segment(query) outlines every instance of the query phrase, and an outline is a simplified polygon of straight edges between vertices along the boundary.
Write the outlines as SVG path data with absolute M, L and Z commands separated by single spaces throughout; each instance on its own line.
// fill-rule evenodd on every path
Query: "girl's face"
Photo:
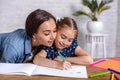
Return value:
M 32 42 L 33 40 L 34 46 L 37 46 L 41 45 L 48 46 L 52 46 L 53 43 L 56 37 L 56 26 L 55 22 L 52 18 L 50 19 L 47 21 L 46 21 L 39 26 L 37 33 L 36 32 L 33 36 Z
M 55 41 L 55 45 L 58 50 L 62 50 L 62 49 L 70 46 L 72 42 L 75 37 L 75 34 L 76 36 L 75 30 L 73 30 L 67 27 L 63 27 L 65 28 L 62 28 L 57 31 L 57 35 Z

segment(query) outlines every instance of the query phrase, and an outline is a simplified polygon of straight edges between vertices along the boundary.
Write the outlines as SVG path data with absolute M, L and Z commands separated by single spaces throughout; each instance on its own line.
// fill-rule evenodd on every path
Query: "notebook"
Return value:
M 43 75 L 52 76 L 67 77 L 82 78 L 88 78 L 87 73 L 86 66 L 71 66 L 71 68 L 67 70 L 63 70 L 52 68 L 45 67 L 41 66 L 38 66 L 34 64 L 26 64 L 28 63 L 24 64 L 26 63 L 20 64 L 16 64 L 10 63 L 12 64 L 8 63 L 0 63 L 0 74 L 7 75 L 25 75 L 29 76 L 34 75 Z
M 120 72 L 120 60 L 114 59 L 116 60 L 112 59 L 102 59 L 97 61 L 92 64 L 90 64 L 90 66 L 99 68 L 103 69 L 108 70 L 108 68 L 111 68 Z
M 120 74 L 114 73 L 116 79 L 119 80 L 120 80 Z M 112 58 L 112 60 L 115 60 L 120 61 L 120 58 Z
M 120 61 L 120 58 L 112 58 L 112 60 L 115 60 Z

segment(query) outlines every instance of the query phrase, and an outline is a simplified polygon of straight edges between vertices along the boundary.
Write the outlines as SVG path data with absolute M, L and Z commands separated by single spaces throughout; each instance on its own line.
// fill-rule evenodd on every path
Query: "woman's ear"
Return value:
M 35 39 L 35 34 L 34 35 L 33 33 L 32 38 Z
M 33 39 L 36 39 L 36 34 L 35 32 L 32 36 Z
M 36 35 L 35 32 L 32 36 L 34 43 L 36 40 Z

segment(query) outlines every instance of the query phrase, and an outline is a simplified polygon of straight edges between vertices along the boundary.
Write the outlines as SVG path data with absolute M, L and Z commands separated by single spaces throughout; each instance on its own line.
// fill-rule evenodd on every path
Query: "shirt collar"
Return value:
M 30 49 L 32 49 L 31 46 L 32 48 L 31 42 L 31 38 L 27 35 L 25 39 L 25 54 L 30 54 L 32 50 Z

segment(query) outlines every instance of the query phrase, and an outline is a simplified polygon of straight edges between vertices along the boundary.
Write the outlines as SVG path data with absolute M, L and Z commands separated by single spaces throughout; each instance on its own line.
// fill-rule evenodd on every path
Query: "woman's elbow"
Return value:
M 36 64 L 36 59 L 33 59 L 33 64 Z
M 33 59 L 33 64 L 38 64 L 38 60 L 36 55 Z

